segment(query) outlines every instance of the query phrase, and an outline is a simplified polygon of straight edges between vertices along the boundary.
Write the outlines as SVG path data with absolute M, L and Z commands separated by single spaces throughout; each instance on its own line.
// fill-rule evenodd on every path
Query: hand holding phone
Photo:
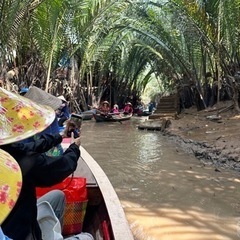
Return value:
M 81 141 L 80 137 L 76 138 L 75 137 L 74 142 L 75 144 L 80 147 L 81 143 Z
M 74 143 L 74 134 L 75 133 L 71 132 L 71 141 L 70 142 L 71 144 Z
M 81 143 L 81 141 L 80 136 L 76 138 L 74 138 L 74 134 L 72 131 L 71 136 L 71 144 L 74 143 L 78 146 L 80 147 Z

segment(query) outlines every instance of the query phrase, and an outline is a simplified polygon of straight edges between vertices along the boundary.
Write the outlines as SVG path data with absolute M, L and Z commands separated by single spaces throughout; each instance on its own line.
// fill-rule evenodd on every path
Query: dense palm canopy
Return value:
M 6 72 L 13 67 L 18 67 L 18 86 L 29 86 L 37 81 L 42 88 L 49 90 L 49 82 L 54 78 L 55 70 L 60 67 L 68 67 L 70 85 L 78 92 L 84 90 L 88 104 L 93 104 L 92 95 L 96 96 L 98 101 L 103 97 L 113 101 L 130 96 L 140 96 L 149 82 L 155 82 L 154 86 L 157 92 L 161 93 L 174 91 L 177 84 L 192 84 L 198 88 L 199 93 L 205 90 L 200 88 L 206 80 L 209 72 L 211 72 L 212 79 L 217 81 L 220 87 L 222 76 L 234 77 L 239 68 L 239 40 L 240 0 L 116 0 L 1 0 L 0 5 L 0 69 L 3 80 Z

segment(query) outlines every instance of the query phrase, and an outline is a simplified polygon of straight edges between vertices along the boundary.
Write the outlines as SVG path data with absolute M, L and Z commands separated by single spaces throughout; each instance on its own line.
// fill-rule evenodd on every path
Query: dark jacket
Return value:
M 62 156 L 52 157 L 47 156 L 43 153 L 45 152 L 62 141 L 62 137 L 58 134 L 54 135 L 44 135 L 39 139 L 34 142 L 26 143 L 16 143 L 2 146 L 0 147 L 10 153 L 18 162 L 21 168 L 23 175 L 23 184 L 21 192 L 17 202 L 7 219 L 3 222 L 2 227 L 4 233 L 11 238 L 15 240 L 25 240 L 27 236 L 32 235 L 32 239 L 41 240 L 42 238 L 40 229 L 37 220 L 37 214 L 36 195 L 35 188 L 41 186 L 50 186 L 60 182 L 76 170 L 78 160 L 80 156 L 80 151 L 78 146 L 74 143 L 70 145 L 68 149 L 64 152 Z

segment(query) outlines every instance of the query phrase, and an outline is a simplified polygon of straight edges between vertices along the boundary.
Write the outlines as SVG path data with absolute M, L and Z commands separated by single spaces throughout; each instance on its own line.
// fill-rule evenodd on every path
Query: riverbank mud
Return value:
M 204 164 L 214 165 L 217 172 L 221 167 L 238 171 L 240 171 L 240 135 L 239 131 L 240 127 L 240 114 L 238 114 L 232 109 L 228 107 L 231 106 L 231 102 L 224 102 L 206 110 L 198 111 L 194 107 L 183 111 L 176 120 L 171 120 L 171 125 L 165 129 L 164 134 L 177 143 L 187 152 L 193 154 Z

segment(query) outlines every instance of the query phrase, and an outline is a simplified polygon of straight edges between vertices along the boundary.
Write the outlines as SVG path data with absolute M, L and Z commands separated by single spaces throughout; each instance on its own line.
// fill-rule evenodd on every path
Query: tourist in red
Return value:
M 132 104 L 129 102 L 128 101 L 125 105 L 123 112 L 125 114 L 132 114 L 133 112 Z
M 119 107 L 117 103 L 115 103 L 112 110 L 113 113 L 119 113 Z
M 110 105 L 108 101 L 103 101 L 100 108 L 99 109 L 101 113 L 102 114 L 107 115 L 110 111 Z

